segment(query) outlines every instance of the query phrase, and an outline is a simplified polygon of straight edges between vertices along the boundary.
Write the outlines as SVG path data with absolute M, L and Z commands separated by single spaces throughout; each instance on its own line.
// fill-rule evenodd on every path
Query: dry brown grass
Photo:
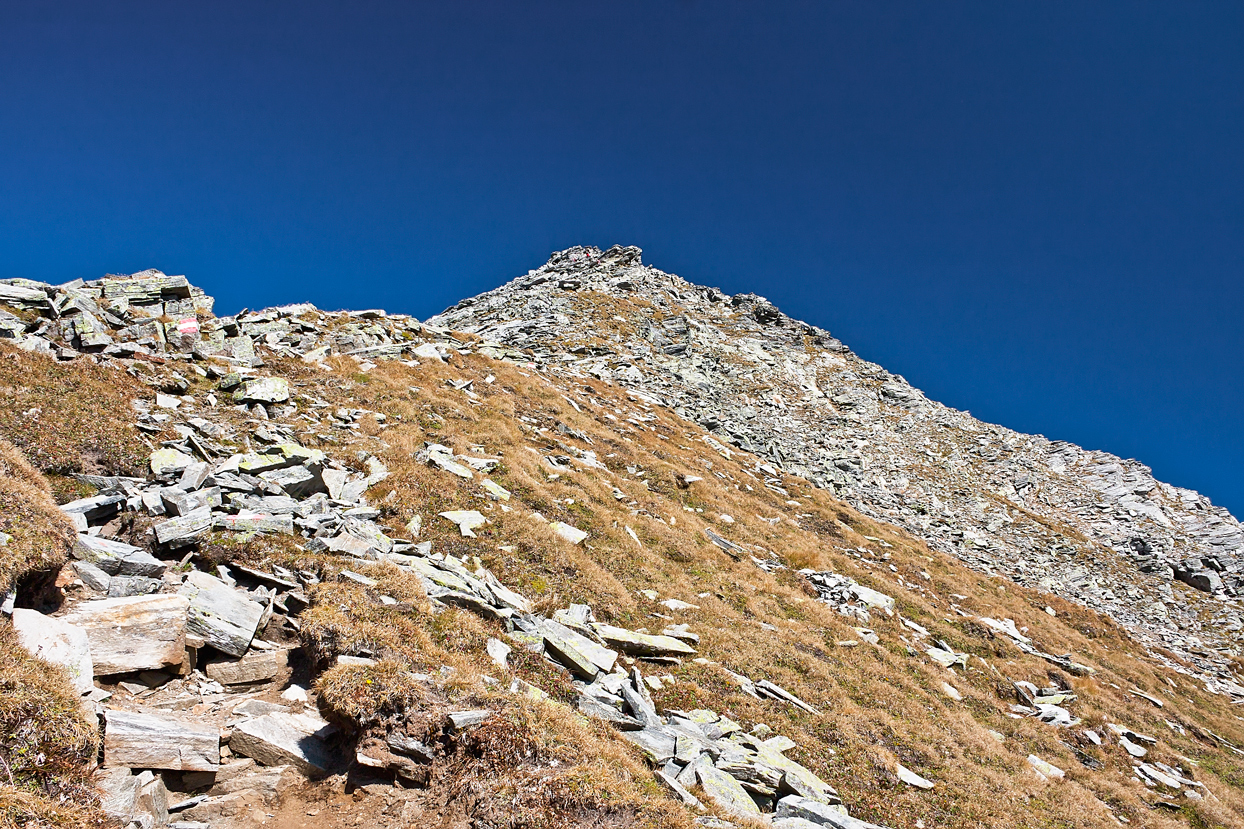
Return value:
M 44 356 L 25 352 L 0 343 L 0 436 L 21 448 L 35 467 L 46 473 L 142 474 L 147 452 L 134 425 L 135 412 L 131 400 L 153 397 L 151 390 L 115 366 L 96 363 L 86 357 L 63 363 Z
M 72 800 L 58 801 L 0 782 L 0 827 L 28 829 L 32 827 L 61 827 L 79 829 L 83 827 L 105 826 L 108 822 L 98 809 Z
M 699 653 L 717 664 L 643 665 L 645 673 L 672 675 L 676 682 L 653 695 L 661 708 L 711 708 L 749 726 L 762 722 L 799 744 L 790 754 L 837 787 L 855 815 L 892 826 L 1114 827 L 1112 813 L 1149 827 L 1244 825 L 1244 762 L 1214 745 L 1209 730 L 1244 745 L 1244 732 L 1233 708 L 1180 675 L 1157 666 L 1119 627 L 1091 610 L 971 571 L 894 528 L 868 518 L 798 478 L 784 477 L 788 496 L 769 490 L 746 452 L 725 459 L 705 444 L 701 429 L 597 379 L 549 379 L 531 370 L 474 356 L 452 357 L 448 364 L 382 364 L 364 374 L 349 358 L 331 358 L 331 372 L 276 357 L 266 372 L 291 377 L 296 392 L 389 415 L 385 425 L 368 417 L 358 430 L 295 419 L 299 439 L 352 463 L 358 449 L 381 456 L 392 474 L 368 493 L 393 536 L 406 537 L 406 522 L 417 513 L 435 551 L 481 562 L 547 613 L 576 601 L 591 604 L 600 620 L 650 630 L 685 621 L 702 637 Z M 689 815 L 658 790 L 637 752 L 605 726 L 582 720 L 567 704 L 575 697 L 566 672 L 517 647 L 504 671 L 484 656 L 487 638 L 504 636 L 500 625 L 461 610 L 430 608 L 416 579 L 390 566 L 355 567 L 380 582 L 370 589 L 336 578 L 343 561 L 299 550 L 295 539 L 217 541 L 204 555 L 313 570 L 323 579 L 301 619 L 303 643 L 317 668 L 320 701 L 329 716 L 364 735 L 418 719 L 427 730 L 445 708 L 487 707 L 498 713 L 491 725 L 462 737 L 443 735 L 447 749 L 431 789 L 488 826 L 688 826 Z M 1160 738 L 1150 758 L 1194 769 L 1214 797 L 1184 803 L 1182 815 L 1154 809 L 1155 794 L 1134 781 L 1122 750 L 1080 744 L 1073 733 L 1009 715 L 1012 679 L 1063 683 L 1082 695 L 1072 711 L 1100 730 L 1107 718 Z M 814 600 L 795 568 L 839 571 L 896 598 L 901 614 L 973 656 L 969 670 L 949 672 L 931 663 L 899 619 L 872 614 L 881 646 L 862 645 L 851 621 Z M 513 492 L 507 512 L 478 486 L 413 461 L 427 439 L 503 460 L 491 478 Z M 976 615 L 1015 619 L 1048 653 L 1069 653 L 1098 669 L 1092 677 L 1068 677 L 975 622 Z M 719 665 L 784 687 L 821 709 L 819 716 L 744 695 Z M 727 555 L 707 540 L 706 528 L 790 567 L 772 575 Z M 480 509 L 491 522 L 468 539 L 436 514 L 448 509 Z M 582 466 L 555 473 L 542 456 L 575 454 L 565 447 L 594 451 L 609 471 Z M 1067 770 L 1068 781 L 1045 785 L 1028 770 L 1025 758 L 1032 752 Z M 557 539 L 531 512 L 587 530 L 589 539 L 579 547 Z M 894 775 L 897 761 L 938 783 L 931 793 L 907 789 Z M 541 702 L 503 692 L 516 676 L 544 690 L 551 699 Z M 672 613 L 639 593 L 642 589 L 694 603 L 699 609 Z M 341 653 L 379 658 L 372 667 L 331 666 Z M 1161 711 L 1126 693 L 1135 686 L 1168 700 Z M 434 694 L 408 672 L 439 675 L 450 669 Z M 474 379 L 474 399 L 444 384 L 447 379 Z M 47 455 L 74 456 L 54 435 Z M 942 692 L 944 681 L 964 695 L 957 703 Z M 1070 744 L 1102 768 L 1082 765 Z M 686 488 L 678 483 L 685 474 L 704 477 Z
M 0 826 L 83 826 L 101 822 L 88 771 L 95 755 L 97 735 L 64 671 L 30 655 L 19 645 L 10 626 L 4 621 L 0 629 Z M 7 593 L 11 586 L 41 575 L 53 574 L 65 560 L 76 533 L 57 508 L 46 480 L 7 442 L 0 439 L 0 531 L 12 537 L 0 550 L 0 593 Z
M 336 402 L 388 413 L 388 428 L 352 439 L 381 455 L 392 475 L 369 493 L 395 536 L 416 512 L 435 550 L 468 559 L 476 555 L 503 580 L 549 610 L 575 602 L 589 603 L 603 620 L 653 631 L 668 623 L 657 615 L 675 615 L 703 637 L 699 653 L 755 679 L 768 678 L 823 709 L 820 717 L 746 696 L 714 665 L 648 666 L 647 672 L 672 674 L 677 683 L 654 695 L 664 708 L 710 707 L 748 724 L 764 722 L 800 744 L 791 754 L 838 787 L 855 815 L 893 825 L 1117 826 L 1110 811 L 1143 826 L 1228 825 L 1244 821 L 1244 764 L 1204 740 L 1170 731 L 1163 718 L 1201 727 L 1244 743 L 1236 713 L 1221 699 L 1154 665 L 1117 625 L 1085 608 L 975 573 L 887 525 L 869 519 L 797 478 L 783 480 L 796 507 L 747 472 L 757 461 L 744 452 L 727 461 L 703 443 L 699 429 L 598 380 L 549 380 L 526 369 L 471 356 L 412 369 L 385 363 L 363 375 L 346 359 L 314 393 Z M 572 699 L 567 675 L 516 648 L 508 675 L 482 658 L 484 640 L 501 628 L 460 611 L 405 613 L 384 621 L 384 637 L 359 624 L 335 585 L 326 589 L 309 615 L 311 645 L 406 651 L 405 664 L 476 664 L 473 673 L 520 677 L 547 691 L 555 703 Z M 1216 799 L 1184 805 L 1185 817 L 1151 809 L 1154 795 L 1130 779 L 1130 766 L 1118 748 L 1077 747 L 1104 767 L 1089 770 L 1063 742 L 1073 735 L 1031 720 L 1009 718 L 1009 679 L 1049 685 L 1055 676 L 1082 695 L 1072 708 L 1091 725 L 1116 720 L 1161 739 L 1151 758 L 1186 766 L 1191 757 Z M 896 597 L 902 614 L 976 657 L 968 671 L 949 672 L 906 650 L 899 620 L 873 614 L 881 647 L 838 645 L 859 638 L 849 620 L 813 600 L 791 570 L 768 575 L 747 561 L 735 562 L 707 541 L 705 526 L 756 551 L 771 551 L 791 565 L 838 571 Z M 484 496 L 476 481 L 464 481 L 412 462 L 425 439 L 503 459 L 493 478 L 514 494 L 506 513 Z M 1068 677 L 950 608 L 953 603 L 970 614 L 1016 619 L 1047 652 L 1073 654 L 1099 669 L 1093 678 Z M 591 768 L 591 757 L 635 754 L 604 728 L 575 734 L 579 768 Z M 610 472 L 582 468 L 556 478 L 537 452 L 568 455 L 558 443 L 596 452 Z M 532 509 L 590 532 L 584 546 L 566 545 L 528 514 Z M 438 511 L 478 508 L 491 522 L 466 539 Z M 1063 784 L 1042 784 L 1026 767 L 1027 754 L 1036 753 L 1069 772 Z M 938 782 L 932 793 L 906 789 L 893 773 L 897 761 Z M 637 593 L 644 588 L 700 605 L 700 609 L 672 614 Z M 1170 701 L 1161 712 L 1125 692 L 1135 685 Z M 446 379 L 473 379 L 477 403 L 444 384 Z M 611 785 L 646 785 L 642 769 Z M 704 476 L 685 490 L 676 485 L 676 475 Z M 943 695 L 943 681 L 962 692 L 962 704 Z M 626 420 L 635 413 L 655 417 L 640 426 Z M 628 525 L 641 537 L 642 548 L 625 533 Z M 584 433 L 590 445 L 564 432 Z
M 0 627 L 0 766 L 0 826 L 82 826 L 102 823 L 90 773 L 97 745 L 97 730 L 89 720 L 63 670 L 32 657 L 18 644 L 10 627 Z
M 25 459 L 13 445 L 0 438 L 0 532 L 10 536 L 10 540 L 0 547 L 0 595 L 7 593 L 19 578 L 33 573 L 54 571 L 64 562 L 76 535 L 72 525 L 56 506 L 46 480 Z

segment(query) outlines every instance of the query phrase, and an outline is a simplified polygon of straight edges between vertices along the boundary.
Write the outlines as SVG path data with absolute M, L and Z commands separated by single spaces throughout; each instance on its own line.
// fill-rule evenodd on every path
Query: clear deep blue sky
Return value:
M 164 3 L 5 3 L 0 6 L 0 275 L 55 281 L 154 267 L 188 276 L 218 297 L 221 311 L 306 299 L 328 308 L 380 306 L 424 317 L 543 263 L 550 251 L 576 244 L 638 244 L 648 262 L 694 281 L 767 296 L 792 315 L 818 324 L 939 400 L 1004 425 L 1139 458 L 1170 482 L 1195 488 L 1244 515 L 1244 332 L 1244 3 L 734 3 L 730 2 Z

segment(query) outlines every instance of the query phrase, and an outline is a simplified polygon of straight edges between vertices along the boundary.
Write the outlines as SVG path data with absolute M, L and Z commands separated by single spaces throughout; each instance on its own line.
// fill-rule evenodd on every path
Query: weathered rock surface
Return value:
M 237 657 L 245 655 L 255 634 L 264 612 L 263 606 L 235 591 L 219 579 L 198 570 L 189 574 L 180 592 L 188 599 L 186 633 L 192 642 L 209 645 L 226 654 Z
M 215 771 L 220 761 L 220 736 L 217 728 L 176 719 L 113 709 L 105 712 L 104 765 L 183 771 Z
M 204 665 L 204 671 L 209 678 L 225 685 L 241 685 L 272 680 L 288 663 L 288 650 L 279 650 L 251 652 L 238 659 L 219 659 L 210 661 Z
M 95 675 L 101 676 L 182 665 L 186 656 L 186 620 L 189 603 L 185 597 L 174 595 L 155 595 L 86 601 L 74 606 L 62 617 L 64 621 L 86 631 Z
M 261 764 L 272 766 L 288 764 L 310 777 L 320 777 L 330 772 L 338 762 L 323 741 L 334 732 L 333 727 L 317 717 L 307 714 L 274 713 L 242 722 L 236 726 L 229 744 L 234 752 L 254 759 Z

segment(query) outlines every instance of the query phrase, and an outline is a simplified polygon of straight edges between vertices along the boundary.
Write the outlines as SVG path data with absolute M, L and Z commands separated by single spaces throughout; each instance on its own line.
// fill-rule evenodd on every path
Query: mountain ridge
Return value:
M 778 466 L 828 488 L 864 512 L 896 523 L 972 565 L 1001 570 L 1011 577 L 1101 607 L 1153 645 L 1200 648 L 1206 625 L 1186 614 L 1173 620 L 1169 580 L 1178 579 L 1204 592 L 1233 596 L 1244 584 L 1244 533 L 1235 517 L 1197 492 L 1158 482 L 1142 463 L 989 424 L 928 399 L 903 378 L 860 358 L 827 331 L 790 318 L 757 294 L 726 295 L 642 264 L 639 248 L 615 246 L 607 251 L 581 247 L 555 253 L 544 266 L 429 318 L 429 323 L 449 326 L 531 351 L 551 363 L 648 390 L 734 445 L 767 455 Z M 679 304 L 694 316 L 684 324 L 678 315 L 623 342 L 595 342 L 584 322 L 592 312 L 575 309 L 572 297 L 589 292 L 651 301 L 664 312 Z M 1043 542 L 1050 547 L 1071 546 L 1092 558 L 1104 549 L 1116 562 L 1154 575 L 1141 592 L 1119 597 L 1099 585 L 1075 584 L 1085 577 L 1079 564 L 1064 559 L 1057 580 L 1039 572 L 1039 567 L 1059 566 L 1050 555 L 1029 567 L 1023 558 Z M 1001 532 L 1019 518 L 1018 510 L 1066 524 L 1065 532 L 1051 532 L 1039 520 L 1025 521 L 1034 539 Z M 948 475 L 971 487 L 975 498 L 1001 496 L 1010 506 L 972 505 L 938 479 Z M 766 384 L 754 379 L 764 368 L 786 374 L 785 395 L 746 394 Z M 923 444 L 940 443 L 941 458 L 910 440 L 890 440 L 869 451 L 877 427 L 890 439 L 914 428 Z M 1212 623 L 1232 635 L 1242 629 L 1238 612 L 1228 611 Z M 954 430 L 983 445 L 975 449 L 967 440 L 937 441 L 938 430 Z M 728 335 L 698 327 L 714 319 L 736 330 Z M 1226 663 L 1198 656 L 1200 667 L 1217 672 Z M 724 389 L 742 396 L 742 406 L 711 392 Z M 750 363 L 741 372 L 721 363 L 731 357 Z M 949 519 L 949 532 L 921 515 Z M 765 350 L 765 338 L 776 344 L 776 358 Z M 1146 616 L 1135 611 L 1142 598 L 1151 612 Z M 1092 546 L 1073 540 L 1079 533 L 1092 540 Z M 807 451 L 809 440 L 819 444 L 816 453 Z
M 1244 813 L 1244 745 L 1235 572 L 1195 590 L 1157 550 L 1133 550 L 1130 538 L 1169 532 L 1173 551 L 1234 536 L 1196 536 L 1182 519 L 1218 516 L 1203 501 L 1168 497 L 1138 466 L 983 424 L 943 406 L 753 293 L 732 298 L 642 265 L 639 248 L 561 250 L 545 266 L 425 322 L 379 309 L 327 313 L 303 302 L 216 318 L 211 297 L 184 278 L 152 270 L 59 286 L 0 280 L 0 472 L 0 714 L 0 823 L 238 829 L 306 825 L 493 829 L 759 827 L 1086 826 L 1233 827 Z

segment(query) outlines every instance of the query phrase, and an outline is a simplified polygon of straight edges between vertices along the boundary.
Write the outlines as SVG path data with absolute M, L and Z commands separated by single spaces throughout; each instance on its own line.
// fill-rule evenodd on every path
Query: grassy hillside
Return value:
M 572 604 L 590 605 L 598 621 L 652 633 L 683 622 L 699 637 L 697 658 L 668 663 L 637 660 L 659 710 L 711 709 L 750 729 L 761 723 L 796 744 L 787 754 L 836 787 L 853 816 L 894 827 L 1244 826 L 1244 728 L 1231 705 L 1151 658 L 1111 621 L 1088 609 L 972 571 L 888 525 L 872 521 L 801 479 L 781 474 L 623 388 L 588 378 L 559 378 L 473 353 L 413 366 L 394 361 L 365 368 L 350 357 L 331 357 L 326 368 L 279 356 L 269 359 L 264 373 L 289 378 L 301 410 L 280 420 L 304 444 L 365 465 L 360 452 L 380 458 L 390 475 L 367 492 L 392 536 L 431 542 L 434 551 L 483 565 L 547 616 Z M 658 787 L 641 753 L 608 726 L 578 715 L 570 674 L 515 643 L 506 669 L 488 659 L 488 639 L 507 640 L 502 624 L 463 609 L 434 607 L 416 578 L 388 564 L 361 568 L 375 585 L 336 580 L 341 558 L 308 551 L 297 536 L 213 537 L 201 546 L 199 564 L 244 561 L 319 573 L 299 631 L 325 714 L 350 729 L 361 746 L 399 724 L 412 737 L 444 737 L 453 749 L 431 768 L 423 807 L 429 820 L 469 819 L 479 826 L 691 826 L 694 815 Z M 132 427 L 131 398 L 153 399 L 163 368 L 143 372 L 148 384 L 84 358 L 65 365 L 0 347 L 0 431 L 56 480 L 61 501 L 82 495 L 69 471 L 134 471 L 151 447 Z M 10 823 L 32 815 L 66 825 L 90 819 L 82 788 L 93 745 L 62 679 L 0 637 L 0 748 L 9 771 L 0 802 Z M 0 454 L 0 530 L 13 537 L 0 551 L 0 572 L 8 582 L 59 566 L 72 533 L 51 507 L 51 485 L 6 444 Z M 874 608 L 866 624 L 820 602 L 803 569 L 842 574 L 895 599 L 893 614 Z M 1109 723 L 1157 738 L 1145 759 L 1177 768 L 1204 785 L 1198 798 L 1141 783 Z M 461 453 L 502 459 L 489 478 L 511 494 L 496 501 L 480 486 L 415 458 L 429 440 Z M 1083 722 L 1067 729 L 1015 714 L 1018 681 L 1077 695 L 1066 707 Z M 501 712 L 487 726 L 461 735 L 438 734 L 440 712 L 475 706 Z M 1082 676 L 1025 651 L 981 618 L 1012 621 L 1041 650 L 1092 667 Z M 820 712 L 745 693 L 735 675 L 776 683 Z M 438 513 L 473 508 L 489 520 L 471 539 Z M 968 656 L 966 667 L 943 668 L 925 653 L 937 640 Z M 246 432 L 249 414 L 221 405 L 211 415 Z M 1046 780 L 1034 772 L 1030 755 L 1066 771 L 1065 780 Z M 557 537 L 553 520 L 588 532 L 582 545 Z M 900 781 L 899 764 L 934 783 L 928 791 Z M 191 374 L 188 393 L 203 398 L 216 384 Z M 332 414 L 341 407 L 371 411 L 350 425 Z M 412 673 L 446 677 L 435 692 L 410 678 Z M 342 654 L 374 657 L 375 666 L 333 663 Z M 346 825 L 346 816 L 324 813 L 313 825 Z M 1089 728 L 1106 739 L 1100 747 L 1084 735 Z M 142 518 L 126 537 L 142 538 Z M 708 532 L 737 546 L 722 549 Z

